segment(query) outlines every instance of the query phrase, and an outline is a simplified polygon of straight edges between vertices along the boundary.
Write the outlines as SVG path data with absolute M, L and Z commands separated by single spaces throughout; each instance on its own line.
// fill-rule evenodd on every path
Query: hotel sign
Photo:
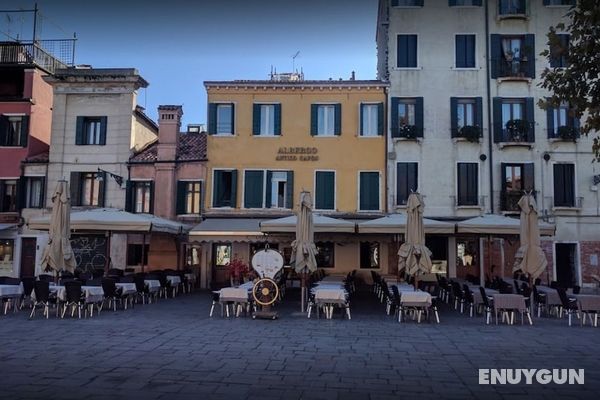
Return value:
M 319 161 L 318 151 L 317 147 L 280 147 L 277 153 L 276 161 Z

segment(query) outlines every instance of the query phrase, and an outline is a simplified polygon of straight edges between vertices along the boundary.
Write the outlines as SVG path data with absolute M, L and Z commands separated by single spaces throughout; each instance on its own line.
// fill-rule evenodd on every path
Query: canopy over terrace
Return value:
M 401 214 L 393 214 L 372 220 L 358 223 L 358 232 L 361 233 L 392 233 L 391 234 L 404 233 L 406 227 L 407 219 L 407 215 L 403 213 Z M 423 218 L 423 223 L 426 234 L 453 234 L 455 231 L 455 225 L 451 223 L 439 221 Z
M 355 223 L 350 221 L 328 217 L 317 214 L 313 214 L 314 230 L 315 233 L 323 232 L 330 233 L 355 233 Z M 260 231 L 267 233 L 275 233 L 279 232 L 286 233 L 296 233 L 297 217 L 294 215 L 286 217 L 268 220 L 264 221 L 260 223 Z
M 487 235 L 520 235 L 520 220 L 517 218 L 513 218 L 505 216 L 492 214 L 487 214 L 482 216 L 476 217 L 456 223 L 457 233 L 467 233 Z M 555 233 L 555 225 L 542 222 L 539 224 L 540 234 L 543 236 L 553 236 Z

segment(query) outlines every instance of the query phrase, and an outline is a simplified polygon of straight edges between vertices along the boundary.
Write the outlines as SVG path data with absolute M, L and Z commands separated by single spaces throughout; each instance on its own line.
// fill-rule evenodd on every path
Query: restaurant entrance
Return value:
M 577 267 L 577 243 L 556 243 L 555 245 L 556 279 L 559 285 L 566 287 L 572 287 L 577 284 L 578 280 Z

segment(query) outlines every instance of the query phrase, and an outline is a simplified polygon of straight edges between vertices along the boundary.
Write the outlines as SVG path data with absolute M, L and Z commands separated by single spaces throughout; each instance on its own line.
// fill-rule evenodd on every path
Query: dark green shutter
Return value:
M 408 35 L 397 35 L 397 67 L 409 67 L 408 54 Z
M 408 44 L 407 51 L 408 51 L 407 58 L 408 63 L 407 67 L 414 68 L 418 67 L 417 60 L 417 35 L 407 35 L 408 38 L 407 43 Z
M 293 209 L 294 197 L 293 198 L 294 192 L 294 172 L 292 171 L 287 171 L 286 188 L 286 200 L 287 208 L 292 209 Z
M 272 178 L 273 172 L 271 171 L 267 171 L 266 176 L 265 198 L 265 208 L 271 208 L 272 204 L 271 202 L 272 194 Z
M 379 210 L 379 172 L 360 172 L 360 182 L 359 209 L 363 211 L 374 211 Z
M 133 212 L 135 211 L 133 205 L 134 199 L 133 201 L 134 193 L 134 186 L 132 181 L 127 179 L 126 184 L 126 190 L 125 207 L 125 211 L 129 212 Z
M 549 106 L 546 110 L 547 124 L 547 137 L 549 138 L 553 138 L 555 137 L 554 130 L 554 108 Z
M 311 129 L 310 133 L 314 136 L 318 134 L 318 105 L 316 104 L 311 104 Z
M 494 142 L 499 143 L 503 141 L 503 136 L 502 113 L 502 98 L 498 97 L 493 97 L 493 114 Z
M 359 109 L 359 128 L 360 136 L 363 136 L 364 134 L 363 124 L 364 122 L 364 110 L 365 104 L 361 103 Z
M 79 115 L 76 119 L 76 145 L 83 145 L 84 143 L 84 134 L 85 136 L 84 127 L 84 117 L 80 116 Z
M 497 34 L 490 34 L 490 51 L 491 53 L 490 58 L 491 68 L 490 70 L 492 79 L 498 78 L 499 74 L 499 67 L 502 57 L 501 35 Z
M 261 105 L 259 104 L 253 104 L 253 135 L 260 135 L 261 133 L 260 128 L 261 130 Z
M 508 210 L 509 206 L 507 203 L 507 192 L 506 183 L 507 179 L 506 174 L 507 163 L 500 163 L 501 169 L 501 179 L 500 190 L 501 210 Z
M 237 174 L 238 176 L 237 170 L 232 170 L 231 173 L 231 188 L 230 207 L 232 208 L 236 208 L 237 204 Z
M 213 173 L 212 199 L 212 206 L 215 207 L 220 207 L 221 205 L 219 201 L 221 197 L 222 185 L 222 175 L 223 171 L 218 170 L 214 170 Z
M 476 97 L 475 100 L 475 113 L 474 118 L 475 124 L 479 127 L 480 131 L 480 137 L 484 136 L 483 135 L 483 101 L 482 97 Z
M 217 124 L 217 104 L 215 103 L 209 103 L 208 108 L 208 134 L 211 135 L 216 134 L 217 130 L 216 128 Z
M 525 118 L 528 123 L 527 140 L 530 144 L 535 142 L 535 113 L 534 98 L 527 98 L 525 105 Z
M 321 210 L 333 210 L 335 201 L 335 173 L 328 171 L 317 171 L 316 174 L 315 205 L 317 206 L 314 208 Z
M 186 206 L 187 185 L 187 181 L 177 181 L 176 188 L 176 215 L 182 215 L 187 213 Z M 215 173 L 215 181 L 217 180 L 216 177 L 216 170 Z
M 274 107 L 274 133 L 277 137 L 281 135 L 281 104 L 275 104 Z
M 98 176 L 102 177 L 101 178 L 98 182 L 98 188 L 99 186 L 98 195 L 98 207 L 104 207 L 105 203 L 105 198 L 107 182 L 107 176 L 106 172 L 98 172 Z
M 451 137 L 458 137 L 457 116 L 457 114 L 458 98 L 454 97 L 450 97 L 450 102 L 451 114 L 450 113 L 451 120 Z
M 410 193 L 418 190 L 418 163 L 408 163 L 398 162 L 396 170 L 396 201 L 397 205 L 405 205 Z
M 527 52 L 527 77 L 534 79 L 535 77 L 535 34 L 526 34 L 524 41 L 524 45 Z
M 9 204 L 5 205 L 4 202 L 6 189 L 5 186 L 5 181 L 1 180 L 0 181 L 0 211 L 3 212 L 9 211 L 8 208 Z
M 231 134 L 234 135 L 235 135 L 235 104 L 233 103 L 231 103 Z
M 23 116 L 21 122 L 20 142 L 20 146 L 23 147 L 27 147 L 28 142 L 29 130 L 29 116 Z
M 399 124 L 398 120 L 398 116 L 399 98 L 397 97 L 392 97 L 391 100 L 391 138 L 400 137 Z
M 264 171 L 246 170 L 244 176 L 245 174 L 244 193 L 244 208 L 263 208 L 263 193 Z
M 81 172 L 70 172 L 70 189 L 71 203 L 73 206 L 77 206 L 81 205 Z
M 149 213 L 152 214 L 154 213 L 154 202 L 155 196 L 154 185 L 154 181 L 150 181 L 149 184 Z M 200 190 L 200 196 L 202 192 Z
M 41 186 L 39 202 L 39 208 L 43 208 L 45 207 L 46 199 L 46 193 L 45 189 L 46 185 L 46 178 L 44 177 L 45 178 L 41 178 Z
M 531 191 L 535 190 L 534 177 L 534 163 L 526 163 L 524 164 L 523 165 L 523 177 L 522 188 L 526 191 Z
M 467 54 L 466 56 L 467 51 L 466 47 L 467 45 L 467 35 L 455 35 L 455 50 L 456 68 L 462 68 L 467 67 Z
M 106 145 L 107 124 L 107 118 L 108 117 L 104 116 L 100 118 L 100 136 L 99 145 Z
M 415 98 L 415 123 L 417 127 L 417 136 L 419 137 L 423 137 L 424 135 L 424 114 L 423 97 L 419 97 Z
M 26 198 L 27 190 L 27 178 L 22 176 L 18 179 L 16 188 L 17 192 L 16 204 L 17 208 L 19 211 L 26 207 L 27 207 L 27 202 Z
M 574 178 L 574 168 L 573 164 L 554 164 L 554 206 L 561 207 L 571 207 L 575 205 Z
M 342 109 L 341 104 L 337 103 L 339 104 L 335 104 L 334 109 L 335 113 L 334 118 L 335 121 L 334 134 L 338 136 L 341 135 L 342 114 Z
M 384 103 L 380 103 L 377 105 L 378 109 L 378 133 L 379 137 L 384 135 L 385 117 Z

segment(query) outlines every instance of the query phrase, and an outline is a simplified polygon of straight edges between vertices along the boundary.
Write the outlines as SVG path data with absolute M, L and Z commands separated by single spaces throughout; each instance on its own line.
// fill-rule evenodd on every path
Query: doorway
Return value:
M 578 284 L 577 255 L 577 243 L 555 243 L 555 254 L 556 276 L 557 283 L 561 286 L 566 287 L 572 287 Z
M 35 276 L 36 249 L 37 249 L 37 238 L 21 238 L 21 250 L 20 273 L 20 277 L 31 277 Z

